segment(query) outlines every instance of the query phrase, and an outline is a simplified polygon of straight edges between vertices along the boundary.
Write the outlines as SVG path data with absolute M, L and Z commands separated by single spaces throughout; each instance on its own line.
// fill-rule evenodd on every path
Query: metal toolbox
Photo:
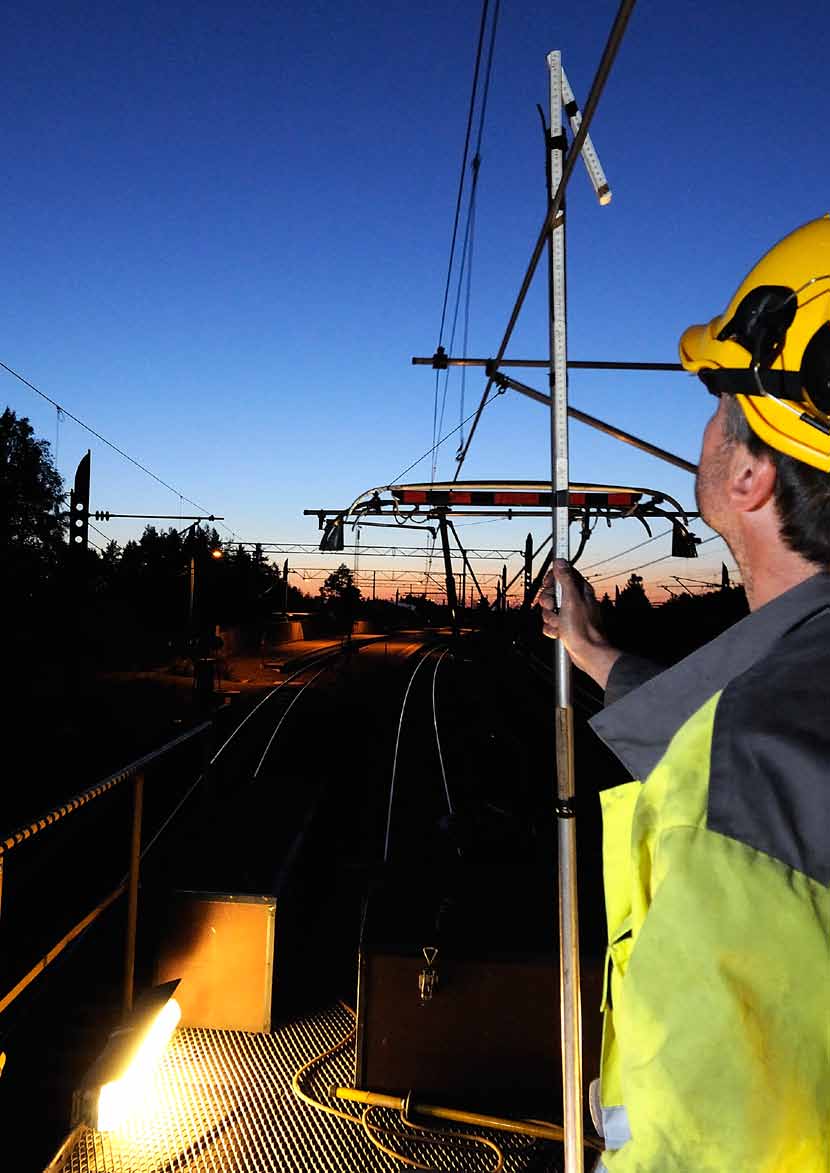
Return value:
M 156 982 L 181 979 L 176 996 L 182 1010 L 181 1025 L 260 1032 L 270 1031 L 274 975 L 274 955 L 276 900 L 274 896 L 183 891 L 175 893 L 168 908 L 156 966 Z

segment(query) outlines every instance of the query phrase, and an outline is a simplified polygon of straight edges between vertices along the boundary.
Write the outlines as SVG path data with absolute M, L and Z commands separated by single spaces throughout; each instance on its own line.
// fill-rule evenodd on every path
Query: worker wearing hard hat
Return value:
M 606 688 L 606 707 L 591 723 L 637 780 L 602 793 L 609 958 L 597 1120 L 606 1142 L 601 1167 L 612 1173 L 750 1173 L 817 1173 L 830 1170 L 830 352 L 830 218 L 800 227 L 772 249 L 746 277 L 724 313 L 706 325 L 689 327 L 680 340 L 681 360 L 720 400 L 704 434 L 696 487 L 700 515 L 725 538 L 742 572 L 751 614 L 666 672 L 610 647 L 597 622 L 591 590 L 567 563 L 559 563 L 540 593 L 546 634 L 563 640 L 574 662 Z M 561 610 L 554 611 L 553 575 L 562 587 Z

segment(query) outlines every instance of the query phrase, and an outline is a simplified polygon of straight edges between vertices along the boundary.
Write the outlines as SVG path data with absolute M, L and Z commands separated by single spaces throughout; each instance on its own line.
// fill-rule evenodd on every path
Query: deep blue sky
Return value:
M 0 73 L 5 175 L 0 222 L 5 301 L 0 358 L 185 494 L 218 513 L 241 539 L 317 541 L 315 525 L 302 508 L 344 506 L 363 489 L 389 481 L 431 444 L 434 380 L 431 371 L 410 367 L 410 356 L 435 350 L 481 5 L 366 1 L 362 3 L 234 3 L 17 4 L 6 13 Z M 570 355 L 574 358 L 674 360 L 681 330 L 718 312 L 755 259 L 789 229 L 830 209 L 826 80 L 830 21 L 825 4 L 703 0 L 693 5 L 642 0 L 633 17 L 591 131 L 615 194 L 609 208 L 598 207 L 580 168 L 570 189 L 568 234 Z M 578 98 L 585 100 L 617 3 L 549 4 L 504 0 L 482 154 L 471 309 L 471 352 L 491 354 L 498 345 L 545 210 L 537 102 L 547 103 L 546 53 L 559 47 Z M 712 400 L 686 376 L 573 374 L 572 403 L 694 460 Z M 2 398 L 57 447 L 57 464 L 67 481 L 88 444 L 93 448 L 93 506 L 117 511 L 179 513 L 180 500 L 102 446 L 3 372 Z M 545 409 L 511 394 L 487 410 L 464 470 L 468 477 L 544 477 L 549 471 Z M 691 477 L 573 424 L 572 478 L 664 488 L 692 505 Z M 513 355 L 544 357 L 546 341 L 544 264 L 510 349 Z M 724 549 L 718 540 L 696 564 L 663 563 L 644 572 L 654 583 L 719 566 Z M 633 544 L 646 535 L 630 522 L 593 539 L 585 564 Z M 469 545 L 522 545 L 527 525 L 470 528 Z M 622 569 L 667 552 L 667 539 L 608 567 Z M 444 429 L 459 421 L 458 379 L 450 382 Z M 443 446 L 438 476 L 452 476 L 455 440 Z M 467 378 L 467 409 L 474 407 L 484 380 Z M 109 526 L 120 541 L 141 529 Z M 427 459 L 409 477 L 429 479 Z

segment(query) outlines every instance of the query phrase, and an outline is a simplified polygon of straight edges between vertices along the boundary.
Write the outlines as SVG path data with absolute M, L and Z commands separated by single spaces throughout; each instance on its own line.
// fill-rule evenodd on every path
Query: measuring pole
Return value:
M 580 984 L 573 756 L 573 720 L 570 660 L 561 639 L 555 642 L 555 715 L 556 799 L 555 812 L 557 817 L 561 1024 L 563 1078 L 565 1173 L 583 1173 L 583 1147 Z M 549 240 L 549 320 L 551 423 L 552 550 L 554 558 L 569 560 L 569 486 L 565 237 L 564 199 L 561 220 L 552 227 Z M 551 203 L 562 179 L 566 140 L 563 124 L 563 81 L 560 51 L 548 54 L 550 82 L 550 137 L 548 167 L 548 196 Z M 557 587 L 557 603 L 561 605 L 561 589 Z

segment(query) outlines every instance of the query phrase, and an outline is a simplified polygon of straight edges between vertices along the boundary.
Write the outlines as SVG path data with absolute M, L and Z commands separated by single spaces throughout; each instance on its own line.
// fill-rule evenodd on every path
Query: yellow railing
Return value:
M 127 902 L 123 994 L 124 1010 L 130 1010 L 133 1002 L 139 878 L 141 859 L 159 835 L 159 830 L 142 852 L 141 845 L 145 772 L 177 748 L 202 736 L 209 746 L 209 736 L 213 726 L 212 721 L 206 721 L 132 763 L 93 786 L 51 809 L 39 817 L 0 838 L 0 903 L 2 899 L 3 879 L 7 858 L 13 850 L 117 788 L 129 782 L 133 788 L 132 818 L 128 869 L 122 882 L 92 908 L 56 942 L 43 955 L 17 983 L 0 998 L 1 1015 L 37 977 L 116 900 L 126 892 Z M 185 799 L 204 777 L 203 772 L 186 794 Z M 183 798 L 173 813 L 183 804 Z

